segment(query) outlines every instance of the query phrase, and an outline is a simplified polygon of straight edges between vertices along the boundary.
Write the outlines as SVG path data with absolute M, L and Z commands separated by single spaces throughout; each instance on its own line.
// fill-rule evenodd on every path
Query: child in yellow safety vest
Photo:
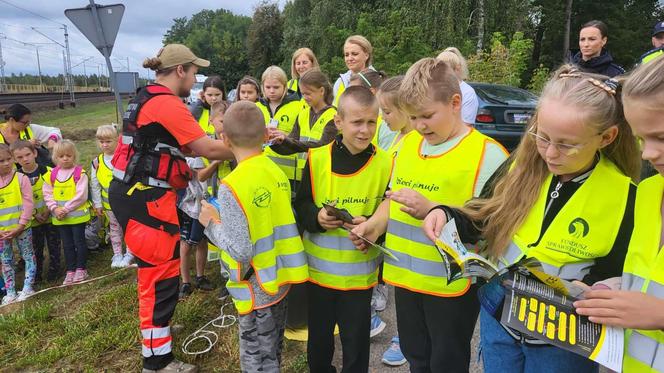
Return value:
M 110 207 L 109 200 L 108 191 L 113 175 L 113 168 L 111 161 L 114 155 L 118 140 L 118 133 L 116 129 L 113 125 L 103 125 L 97 128 L 96 134 L 97 144 L 102 152 L 95 158 L 91 161 L 90 178 L 90 187 L 92 204 L 96 214 L 99 217 L 106 215 L 109 221 L 110 239 L 114 255 L 111 261 L 111 268 L 121 268 L 129 266 L 134 256 L 127 250 L 123 256 L 123 233 L 120 225 Z
M 290 133 L 279 130 L 270 130 L 271 150 L 277 153 L 277 157 L 271 157 L 293 182 L 293 188 L 297 188 L 297 184 L 302 178 L 302 171 L 305 166 L 306 158 L 308 150 L 326 145 L 332 142 L 338 131 L 334 123 L 334 117 L 337 111 L 332 104 L 332 88 L 325 74 L 315 68 L 304 73 L 299 80 L 299 87 L 305 103 L 297 115 L 297 119 Z M 278 157 L 282 154 L 286 157 Z
M 378 104 L 374 95 L 365 87 L 348 87 L 339 99 L 339 110 L 334 120 L 341 134 L 331 143 L 326 146 L 310 149 L 301 184 L 294 203 L 298 222 L 304 229 L 303 241 L 309 264 L 308 305 L 308 338 L 307 353 L 309 368 L 313 372 L 325 372 L 334 370 L 331 364 L 334 351 L 334 328 L 337 323 L 342 338 L 343 371 L 354 372 L 366 372 L 368 368 L 372 289 L 377 284 L 381 252 L 372 247 L 365 253 L 356 250 L 349 239 L 348 231 L 371 216 L 379 205 L 388 184 L 393 161 L 388 154 L 371 143 L 375 133 L 378 114 Z M 329 205 L 347 211 L 346 220 L 342 220 L 332 212 L 328 212 Z
M 622 372 L 627 373 L 664 372 L 664 294 L 664 198 L 664 128 L 662 103 L 664 86 L 664 57 L 660 56 L 634 70 L 623 83 L 622 94 L 625 116 L 641 145 L 643 159 L 651 163 L 658 173 L 642 181 L 638 186 L 634 214 L 634 225 L 619 287 L 593 286 L 591 290 L 584 293 L 585 300 L 574 302 L 578 314 L 589 316 L 590 321 L 625 328 L 625 336 Z
M 202 89 L 200 93 L 200 98 L 191 105 L 190 105 L 189 109 L 193 116 L 198 122 L 200 126 L 207 135 L 213 138 L 215 133 L 210 121 L 211 107 L 215 102 L 226 101 L 225 91 L 223 81 L 220 76 L 214 75 L 208 77 L 203 83 Z
M 33 217 L 30 225 L 32 232 L 32 242 L 35 255 L 37 268 L 35 278 L 35 283 L 41 281 L 43 272 L 44 256 L 44 250 L 45 242 L 48 248 L 49 260 L 48 270 L 46 278 L 49 282 L 53 281 L 59 276 L 60 268 L 60 238 L 56 228 L 51 224 L 51 215 L 44 201 L 42 189 L 44 181 L 44 176 L 52 169 L 45 165 L 37 163 L 38 156 L 38 152 L 35 146 L 31 142 L 24 140 L 20 140 L 13 143 L 10 148 L 16 162 L 20 167 L 18 171 L 28 177 L 32 186 L 34 210 L 33 211 Z
M 205 233 L 214 244 L 221 249 L 221 264 L 230 275 L 227 287 L 239 314 L 240 363 L 242 372 L 279 372 L 287 303 L 283 300 L 290 290 L 290 284 L 305 282 L 308 277 L 307 262 L 290 204 L 290 188 L 288 180 L 278 167 L 261 152 L 267 133 L 260 110 L 251 102 L 237 102 L 230 106 L 224 117 L 223 141 L 230 148 L 238 162 L 237 167 L 223 179 L 218 195 L 218 209 L 203 200 L 198 222 L 205 226 Z
M 536 112 L 526 135 L 513 155 L 512 164 L 506 163 L 481 198 L 468 202 L 461 210 L 444 203 L 430 212 L 425 220 L 424 229 L 429 240 L 438 236 L 444 223 L 453 218 L 464 242 L 475 243 L 480 234 L 486 241 L 486 255 L 502 269 L 524 258 L 538 259 L 545 273 L 567 280 L 591 285 L 608 277 L 620 275 L 634 223 L 634 201 L 637 187 L 631 181 L 639 176 L 639 164 L 637 144 L 622 114 L 622 106 L 616 96 L 616 87 L 607 77 L 580 72 L 574 66 L 566 65 L 557 70 L 542 91 Z M 480 331 L 484 369 L 488 373 L 507 371 L 528 372 L 532 367 L 551 372 L 597 372 L 599 368 L 594 361 L 550 344 L 546 339 L 535 338 L 519 332 L 500 323 L 505 291 L 501 286 L 501 280 L 498 276 L 480 289 Z
M 45 181 L 43 185 L 43 193 L 46 204 L 53 217 L 52 224 L 57 227 L 63 244 L 63 250 L 65 255 L 66 273 L 63 285 L 67 285 L 83 281 L 88 278 L 87 265 L 87 248 L 85 238 L 85 227 L 90 218 L 88 195 L 88 178 L 85 171 L 81 165 L 77 164 L 78 158 L 78 152 L 72 140 L 63 140 L 55 145 L 53 151 L 53 160 L 56 165 L 45 177 Z
M 483 185 L 507 156 L 503 148 L 496 142 L 464 124 L 461 118 L 461 95 L 457 77 L 445 63 L 431 58 L 425 58 L 411 66 L 405 76 L 398 92 L 400 109 L 407 113 L 415 131 L 405 137 L 396 157 L 388 197 L 369 220 L 352 231 L 373 240 L 386 232 L 385 245 L 399 260 L 385 257 L 383 276 L 385 282 L 395 286 L 395 300 L 400 347 L 412 371 L 467 371 L 470 358 L 470 342 L 479 310 L 475 286 L 466 281 L 459 281 L 447 284 L 444 265 L 438 252 L 421 230 L 424 218 L 430 209 L 441 203 L 459 205 L 479 194 Z M 366 244 L 352 233 L 354 242 L 358 248 L 365 249 Z
M 8 145 L 0 143 L 0 255 L 2 266 L 2 272 L 6 294 L 2 300 L 2 305 L 25 299 L 35 292 L 32 287 L 36 270 L 35 259 L 32 244 L 32 233 L 30 227 L 33 211 L 32 189 L 30 182 L 26 176 L 16 171 L 12 154 Z M 16 293 L 14 276 L 15 275 L 13 245 L 15 241 L 25 262 L 25 279 L 22 292 Z

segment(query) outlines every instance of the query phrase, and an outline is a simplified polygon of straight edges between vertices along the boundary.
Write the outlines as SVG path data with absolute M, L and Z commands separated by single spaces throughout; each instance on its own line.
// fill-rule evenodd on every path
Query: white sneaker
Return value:
M 2 298 L 2 300 L 1 304 L 4 305 L 10 304 L 16 301 L 17 299 L 17 294 L 15 293 L 9 293 Z
M 377 284 L 373 289 L 371 302 L 371 306 L 377 311 L 382 311 L 386 308 L 388 296 L 388 288 L 386 284 Z
M 24 288 L 23 290 L 18 293 L 17 301 L 23 301 L 25 300 L 35 293 L 35 292 L 33 289 L 29 288 Z
M 122 254 L 114 254 L 112 258 L 111 268 L 118 268 L 122 267 L 122 262 L 123 258 Z
M 121 265 L 121 267 L 127 267 L 131 265 L 134 258 L 134 256 L 130 253 L 128 252 L 124 254 L 120 263 Z

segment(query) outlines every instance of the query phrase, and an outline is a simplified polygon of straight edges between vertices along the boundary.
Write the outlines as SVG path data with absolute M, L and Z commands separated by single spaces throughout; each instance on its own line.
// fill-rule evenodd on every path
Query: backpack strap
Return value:
M 57 166 L 51 170 L 50 179 L 50 184 L 53 185 L 54 185 L 56 180 L 57 180 L 57 175 L 61 167 Z
M 99 158 L 98 156 L 91 161 L 92 168 L 94 171 L 98 171 L 100 163 Z
M 73 174 L 74 181 L 77 185 L 78 182 L 81 178 L 82 171 L 83 169 L 81 165 L 76 165 L 78 166 L 75 166 Z

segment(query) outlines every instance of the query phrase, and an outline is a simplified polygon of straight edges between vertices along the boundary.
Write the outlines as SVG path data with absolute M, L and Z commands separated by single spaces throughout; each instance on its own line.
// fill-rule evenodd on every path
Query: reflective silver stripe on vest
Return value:
M 13 218 L 15 219 L 11 219 L 0 221 L 0 225 L 1 224 L 6 227 L 7 226 L 15 225 L 19 224 L 20 220 L 19 218 Z
M 86 208 L 85 210 L 77 210 L 71 211 L 64 217 L 67 218 L 73 218 L 85 216 L 89 214 L 89 210 L 88 212 Z M 64 207 L 64 205 L 69 201 L 56 201 L 59 208 L 60 207 Z
M 268 159 L 269 158 L 275 163 L 279 165 L 287 166 L 291 167 L 295 167 L 297 161 L 293 158 L 285 158 L 268 155 Z
M 642 291 L 643 286 L 645 282 L 645 279 L 639 276 L 634 275 L 630 273 L 624 272 L 622 276 L 621 283 L 621 290 L 638 291 Z
M 395 251 L 391 252 L 398 258 L 398 262 L 387 256 L 385 256 L 385 262 L 393 266 L 401 268 L 423 275 L 444 278 L 448 274 L 444 263 L 440 262 L 432 261 L 411 256 L 407 254 Z M 431 250 L 436 250 L 433 246 Z
M 593 259 L 592 261 L 575 263 L 566 264 L 561 267 L 559 267 L 546 263 L 541 262 L 543 268 L 546 273 L 552 275 L 568 280 L 580 280 L 584 278 L 590 271 L 591 267 L 594 266 L 595 262 Z
M 262 238 L 256 241 L 255 248 L 256 255 L 266 252 L 274 248 L 275 240 L 282 240 L 289 239 L 300 235 L 299 234 L 296 224 L 288 224 L 274 227 L 272 235 Z
M 247 301 L 251 300 L 251 291 L 246 286 L 242 287 L 238 287 L 228 286 L 227 289 L 228 290 L 230 295 L 235 299 L 241 301 Z
M 389 219 L 387 229 L 388 233 L 392 234 L 401 238 L 433 247 L 433 243 L 426 236 L 421 228 L 391 219 Z
M 502 260 L 499 261 L 498 266 L 500 270 L 512 264 L 517 262 L 524 255 L 520 248 L 513 242 L 511 242 L 504 254 Z
M 366 275 L 374 273 L 377 270 L 379 261 L 376 259 L 364 262 L 350 263 L 332 262 L 307 254 L 309 267 L 331 275 L 345 276 Z
M 16 205 L 18 206 L 13 206 L 1 209 L 0 210 L 0 215 L 5 215 L 14 213 L 22 211 L 22 206 L 20 205 Z
M 299 252 L 294 254 L 284 255 L 280 255 L 276 257 L 276 266 L 271 267 L 262 269 L 258 271 L 258 275 L 262 283 L 274 281 L 277 279 L 277 268 L 281 269 L 288 268 L 295 268 L 303 266 L 307 263 L 304 253 Z
M 46 205 L 45 204 L 44 200 L 41 200 L 33 206 L 35 207 L 33 208 L 38 209 L 42 208 Z
M 664 371 L 664 345 L 649 337 L 642 334 L 635 330 L 632 333 L 628 342 L 627 351 L 629 356 L 658 371 Z
M 101 199 L 103 203 L 109 204 L 109 199 L 106 195 L 105 197 L 102 193 Z
M 325 249 L 335 250 L 339 250 L 352 251 L 357 249 L 350 240 L 347 236 L 334 236 L 316 233 L 312 233 L 305 231 L 304 235 L 304 239 L 311 241 L 315 245 Z
M 664 286 L 660 283 L 653 280 L 651 280 L 648 285 L 647 289 L 646 294 L 654 296 L 660 299 L 664 299 Z

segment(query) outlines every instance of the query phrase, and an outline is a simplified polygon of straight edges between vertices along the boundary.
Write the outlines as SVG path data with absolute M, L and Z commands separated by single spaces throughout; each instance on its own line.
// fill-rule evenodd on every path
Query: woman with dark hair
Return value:
M 604 48 L 608 40 L 608 27 L 604 22 L 597 20 L 593 20 L 582 25 L 579 35 L 579 50 L 572 58 L 571 62 L 579 66 L 582 71 L 604 75 L 611 77 L 624 74 L 625 70 L 619 65 L 613 62 L 613 56 Z
M 5 123 L 0 124 L 0 143 L 4 143 L 10 145 L 19 140 L 24 140 L 29 141 L 37 148 L 38 154 L 37 163 L 47 165 L 52 165 L 48 149 L 50 149 L 59 141 L 63 139 L 60 130 L 55 127 L 50 127 L 31 123 L 32 119 L 32 113 L 30 109 L 21 104 L 13 104 L 0 113 L 4 115 Z

